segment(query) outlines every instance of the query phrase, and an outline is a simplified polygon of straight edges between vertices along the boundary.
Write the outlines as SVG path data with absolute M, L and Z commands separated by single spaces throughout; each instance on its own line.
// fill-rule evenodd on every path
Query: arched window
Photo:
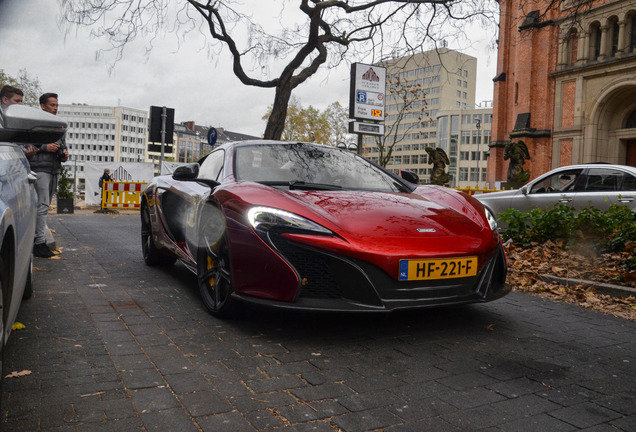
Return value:
M 636 13 L 631 14 L 631 19 L 627 22 L 631 21 L 631 26 L 629 42 L 629 47 L 628 51 L 635 52 L 636 52 Z
M 590 46 L 591 60 L 597 60 L 600 54 L 601 48 L 601 33 L 600 23 L 594 22 L 590 27 Z
M 610 50 L 610 56 L 615 56 L 618 50 L 619 34 L 619 26 L 617 17 L 611 17 L 608 23 L 608 28 L 611 34 L 609 35 L 611 43 Z
M 576 29 L 572 29 L 568 35 L 567 44 L 567 66 L 571 66 L 575 64 L 578 58 L 578 45 L 579 41 L 578 34 Z

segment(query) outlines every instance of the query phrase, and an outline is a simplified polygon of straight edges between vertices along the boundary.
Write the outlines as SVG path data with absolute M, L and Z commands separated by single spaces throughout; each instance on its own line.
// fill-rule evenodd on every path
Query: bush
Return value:
M 498 215 L 500 220 L 507 224 L 507 229 L 502 234 L 505 240 L 509 239 L 524 248 L 543 243 L 549 240 L 556 241 L 562 241 L 566 246 L 570 243 L 583 239 L 596 243 L 599 252 L 624 250 L 626 242 L 636 241 L 636 221 L 634 213 L 626 206 L 612 204 L 606 212 L 592 207 L 586 208 L 577 213 L 570 207 L 560 202 L 548 210 L 537 208 L 525 213 L 515 209 L 508 209 Z
M 72 185 L 69 175 L 69 168 L 62 167 L 61 175 L 58 180 L 57 197 L 59 199 L 66 199 L 73 198 L 73 194 Z

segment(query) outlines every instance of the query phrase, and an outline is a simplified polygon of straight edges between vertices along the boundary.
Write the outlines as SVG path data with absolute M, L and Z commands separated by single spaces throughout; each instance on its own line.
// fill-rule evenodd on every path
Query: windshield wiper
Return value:
M 291 181 L 287 184 L 289 184 L 289 190 L 341 190 L 342 186 L 317 183 L 310 183 L 302 181 Z

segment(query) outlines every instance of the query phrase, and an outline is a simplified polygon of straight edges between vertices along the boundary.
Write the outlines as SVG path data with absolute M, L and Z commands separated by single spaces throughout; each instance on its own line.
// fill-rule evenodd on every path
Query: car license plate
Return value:
M 429 280 L 469 277 L 477 275 L 477 266 L 478 262 L 477 257 L 467 257 L 463 258 L 434 259 L 428 260 L 400 260 L 399 281 Z

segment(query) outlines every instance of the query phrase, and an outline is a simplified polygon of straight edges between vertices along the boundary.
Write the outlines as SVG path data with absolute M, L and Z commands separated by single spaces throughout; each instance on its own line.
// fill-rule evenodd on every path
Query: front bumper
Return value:
M 501 245 L 476 276 L 472 277 L 431 281 L 399 281 L 390 277 L 380 268 L 367 262 L 332 254 L 278 237 L 274 243 L 279 252 L 296 271 L 301 282 L 299 292 L 293 302 L 283 302 L 264 299 L 235 293 L 236 298 L 247 302 L 288 309 L 335 311 L 390 311 L 395 310 L 434 307 L 492 301 L 505 295 L 511 290 L 505 283 L 507 268 L 504 250 Z

